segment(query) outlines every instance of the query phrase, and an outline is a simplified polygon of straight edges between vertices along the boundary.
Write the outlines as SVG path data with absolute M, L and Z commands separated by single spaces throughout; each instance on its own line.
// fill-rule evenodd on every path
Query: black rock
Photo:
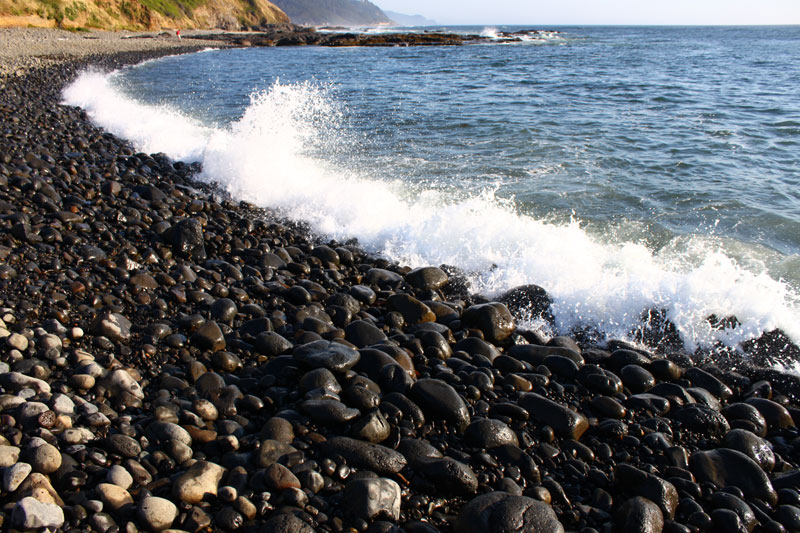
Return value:
M 523 496 L 517 496 L 504 492 L 491 492 L 476 497 L 469 501 L 462 509 L 457 518 L 454 530 L 457 533 L 503 533 L 515 531 L 545 531 L 555 533 L 563 533 L 564 529 L 552 508 L 545 503 Z
M 419 405 L 428 418 L 444 420 L 452 424 L 461 431 L 465 430 L 470 421 L 470 416 L 466 404 L 453 387 L 438 379 L 422 379 L 413 384 L 409 392 L 409 398 Z

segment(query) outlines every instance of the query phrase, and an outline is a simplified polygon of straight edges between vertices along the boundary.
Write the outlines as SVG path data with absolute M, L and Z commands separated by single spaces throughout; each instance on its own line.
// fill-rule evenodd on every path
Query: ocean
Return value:
M 663 310 L 689 351 L 723 345 L 734 347 L 777 328 L 800 341 L 800 29 L 788 27 L 559 27 L 525 35 L 523 42 L 440 47 L 347 48 L 294 47 L 217 50 L 159 59 L 111 73 L 87 72 L 63 93 L 65 103 L 82 106 L 94 122 L 146 152 L 162 152 L 177 160 L 202 162 L 201 180 L 217 183 L 237 198 L 276 209 L 283 215 L 308 222 L 319 234 L 342 241 L 355 237 L 368 251 L 411 266 L 454 264 L 469 273 L 473 291 L 490 297 L 529 282 L 545 288 L 553 299 L 554 327 L 527 322 L 551 336 L 589 329 L 604 338 L 629 338 L 649 309 Z M 486 34 L 540 27 L 446 27 L 449 31 Z M 723 329 L 712 327 L 709 316 L 738 318 Z

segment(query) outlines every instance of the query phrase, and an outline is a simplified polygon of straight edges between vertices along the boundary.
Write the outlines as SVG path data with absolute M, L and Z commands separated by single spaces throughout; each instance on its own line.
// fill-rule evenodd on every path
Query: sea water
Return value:
M 722 343 L 733 347 L 778 327 L 800 343 L 800 27 L 582 27 L 562 27 L 524 35 L 520 43 L 439 47 L 329 48 L 309 47 L 215 50 L 151 61 L 112 73 L 87 72 L 65 91 L 65 103 L 82 106 L 96 124 L 131 141 L 139 150 L 202 163 L 201 179 L 219 184 L 237 198 L 277 209 L 286 216 L 307 221 L 319 234 L 340 240 L 355 238 L 369 251 L 412 266 L 451 264 L 468 271 L 473 291 L 491 296 L 525 283 L 539 284 L 551 294 L 556 325 L 545 333 L 553 335 L 588 328 L 610 338 L 628 338 L 648 309 L 663 309 L 689 351 Z M 446 28 L 493 37 L 522 27 Z M 725 330 L 711 327 L 710 316 L 738 318 Z

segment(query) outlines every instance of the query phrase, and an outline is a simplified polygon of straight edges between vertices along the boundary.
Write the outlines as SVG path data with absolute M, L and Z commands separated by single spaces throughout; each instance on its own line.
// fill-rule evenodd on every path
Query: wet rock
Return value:
M 465 436 L 473 446 L 484 449 L 490 449 L 509 444 L 515 445 L 519 444 L 518 438 L 515 432 L 506 424 L 499 420 L 486 418 L 474 420 L 468 427 L 465 432 Z
M 770 429 L 795 427 L 794 421 L 787 409 L 783 406 L 771 400 L 763 398 L 754 398 L 746 399 L 746 403 L 753 406 L 763 415 Z
M 387 309 L 401 313 L 404 319 L 407 324 L 413 325 L 425 322 L 432 322 L 436 320 L 436 314 L 426 305 L 412 296 L 405 294 L 394 294 L 387 301 Z
M 406 466 L 407 462 L 403 455 L 393 449 L 377 444 L 369 443 L 346 437 L 335 437 L 325 442 L 325 449 L 330 454 L 338 454 L 345 458 L 349 463 L 357 467 L 371 470 L 382 475 L 390 475 L 399 472 Z
M 526 409 L 533 420 L 551 427 L 556 434 L 563 437 L 578 440 L 589 427 L 588 419 L 582 414 L 571 410 L 554 401 L 534 393 L 527 393 L 520 398 L 519 405 Z
M 174 497 L 186 503 L 195 504 L 201 502 L 207 495 L 216 496 L 219 483 L 224 473 L 224 469 L 219 465 L 206 461 L 198 461 L 175 481 L 172 492 Z
M 113 342 L 128 342 L 131 337 L 131 322 L 124 316 L 118 313 L 107 312 L 100 315 L 92 324 L 91 331 L 96 335 L 104 336 Z
M 462 509 L 457 518 L 454 530 L 457 533 L 503 533 L 517 531 L 546 531 L 556 533 L 562 533 L 564 529 L 552 508 L 545 503 L 523 496 L 517 496 L 504 492 L 491 492 L 476 497 L 469 501 Z
M 684 377 L 688 379 L 696 386 L 707 390 L 716 397 L 721 400 L 726 400 L 731 397 L 733 393 L 730 388 L 717 378 L 709 373 L 697 367 L 691 367 L 684 373 Z
M 515 327 L 514 319 L 508 309 L 504 304 L 497 302 L 490 302 L 490 303 L 474 305 L 466 309 L 463 313 L 461 318 L 463 325 L 481 330 L 488 341 L 495 343 L 501 342 L 511 335 Z
M 707 482 L 719 487 L 735 486 L 742 490 L 746 498 L 758 498 L 773 506 L 777 501 L 777 495 L 773 486 L 766 474 L 756 462 L 746 455 L 738 451 L 724 448 L 714 449 L 714 450 L 694 452 L 690 459 L 690 469 L 699 482 Z
M 462 462 L 449 457 L 435 458 L 419 458 L 414 465 L 419 474 L 428 484 L 433 494 L 445 497 L 452 495 L 471 495 L 477 492 L 479 485 L 478 478 L 470 466 Z
M 401 499 L 401 488 L 395 481 L 385 478 L 359 479 L 348 482 L 344 491 L 344 498 L 347 503 L 347 511 L 360 518 L 368 520 L 381 516 L 394 520 L 398 520 L 400 515 Z
M 359 348 L 362 348 L 385 341 L 387 338 L 385 334 L 373 324 L 367 321 L 362 320 L 358 320 L 350 323 L 344 328 L 345 332 L 345 338 Z
M 659 507 L 664 516 L 670 519 L 674 518 L 679 499 L 677 490 L 671 483 L 655 475 L 645 472 L 627 464 L 618 464 L 615 470 L 617 484 L 624 490 L 634 494 L 639 494 Z M 637 505 L 642 504 L 638 501 Z
M 447 283 L 449 279 L 446 273 L 440 268 L 428 266 L 414 269 L 405 275 L 405 281 L 414 288 L 426 290 L 437 290 Z
M 771 472 L 775 466 L 775 456 L 770 443 L 751 432 L 743 429 L 734 429 L 727 433 L 722 443 L 727 448 L 739 451 L 743 453 L 755 461 L 766 472 Z
M 438 379 L 421 379 L 414 383 L 409 392 L 409 398 L 418 405 L 429 419 L 437 419 L 444 420 L 452 424 L 461 431 L 465 430 L 470 421 L 470 416 L 466 404 L 453 387 Z
M 699 434 L 707 435 L 713 438 L 722 438 L 730 429 L 728 422 L 723 415 L 719 412 L 704 406 L 693 404 L 681 408 L 672 413 L 672 417 L 688 429 Z
M 343 344 L 321 340 L 298 346 L 293 349 L 293 358 L 303 365 L 313 368 L 326 368 L 335 373 L 343 373 L 350 369 L 358 362 L 360 355 L 358 351 Z
M 226 340 L 218 324 L 213 321 L 208 321 L 198 328 L 192 335 L 190 339 L 191 343 L 202 350 L 216 351 L 223 350 L 226 346 Z
M 615 527 L 620 531 L 635 533 L 658 533 L 662 531 L 664 527 L 664 517 L 661 510 L 658 505 L 644 497 L 634 497 L 624 502 L 615 514 L 614 519 Z
M 356 409 L 349 408 L 344 404 L 336 400 L 325 399 L 319 400 L 310 400 L 306 401 L 301 404 L 301 409 L 306 413 L 317 423 L 324 425 L 340 425 L 352 420 L 360 416 L 360 412 Z
M 277 463 L 274 463 L 266 469 L 264 478 L 267 488 L 272 491 L 281 491 L 290 488 L 301 488 L 301 484 L 298 478 L 286 467 Z
M 272 357 L 286 353 L 287 353 L 292 349 L 293 345 L 291 342 L 279 334 L 274 332 L 261 332 L 256 338 L 254 342 L 254 347 L 259 353 L 268 357 Z
M 189 218 L 180 221 L 172 226 L 165 232 L 163 236 L 167 242 L 171 244 L 174 251 L 178 254 L 183 257 L 198 259 L 206 259 L 206 252 L 204 244 L 203 227 L 201 220 L 193 218 Z
M 269 439 L 261 441 L 257 454 L 256 453 L 254 461 L 258 467 L 265 468 L 276 462 L 281 461 L 286 457 L 297 453 L 298 450 L 289 444 L 275 440 Z
M 359 420 L 354 423 L 351 431 L 353 436 L 358 439 L 374 443 L 378 443 L 384 441 L 390 436 L 391 430 L 391 426 L 384 415 L 380 411 L 376 410 L 367 414 Z

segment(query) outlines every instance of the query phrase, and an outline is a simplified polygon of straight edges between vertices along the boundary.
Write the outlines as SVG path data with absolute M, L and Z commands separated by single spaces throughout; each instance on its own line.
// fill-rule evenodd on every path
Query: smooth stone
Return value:
M 62 508 L 54 504 L 41 502 L 32 497 L 24 497 L 14 506 L 11 516 L 11 524 L 22 529 L 50 529 L 54 530 L 59 528 L 64 524 L 65 518 Z
M 114 465 L 109 468 L 106 477 L 108 482 L 127 490 L 133 485 L 133 478 L 129 472 L 123 467 L 119 465 Z
M 419 473 L 432 487 L 434 494 L 443 497 L 449 497 L 453 495 L 471 495 L 477 492 L 479 485 L 479 480 L 470 466 L 464 463 L 449 457 L 434 458 L 420 458 L 415 462 Z
M 264 480 L 269 491 L 279 491 L 290 488 L 301 488 L 301 484 L 298 478 L 286 467 L 278 463 L 274 463 L 265 470 Z
M 93 334 L 106 337 L 113 342 L 128 342 L 131 337 L 131 322 L 124 316 L 118 313 L 106 312 L 97 317 L 93 323 L 91 329 Z
M 386 334 L 369 321 L 361 320 L 356 320 L 348 324 L 344 329 L 346 339 L 357 347 L 362 348 L 383 342 L 387 339 Z
M 754 406 L 763 415 L 770 429 L 778 429 L 794 427 L 796 426 L 788 410 L 783 406 L 769 399 L 753 397 L 746 400 L 745 403 Z
M 226 342 L 225 337 L 216 321 L 207 321 L 191 334 L 190 341 L 193 345 L 202 350 L 206 350 L 214 352 L 222 350 L 226 347 Z
M 113 397 L 118 397 L 124 394 L 130 395 L 139 400 L 144 399 L 144 392 L 141 386 L 131 374 L 125 370 L 121 369 L 117 369 L 109 373 L 103 380 L 106 387 L 111 393 Z
M 219 483 L 224 473 L 225 469 L 217 464 L 206 461 L 198 461 L 176 480 L 173 486 L 173 496 L 181 501 L 191 504 L 196 504 L 200 502 L 208 495 L 216 496 Z
M 62 461 L 62 457 L 60 451 L 54 446 L 48 443 L 44 443 L 32 449 L 27 450 L 28 461 L 32 466 L 34 471 L 46 474 L 50 474 L 56 471 L 61 467 Z
M 682 407 L 672 413 L 672 417 L 679 422 L 686 428 L 693 432 L 715 438 L 722 438 L 730 429 L 730 425 L 724 416 L 719 412 L 704 406 L 696 404 L 686 406 Z
M 425 290 L 435 290 L 439 289 L 448 282 L 449 278 L 443 270 L 437 267 L 428 266 L 414 269 L 405 275 L 405 281 L 415 288 Z
M 138 441 L 124 434 L 119 433 L 117 434 L 113 434 L 106 438 L 106 442 L 109 449 L 113 452 L 127 458 L 135 458 L 141 453 L 142 449 Z
M 347 503 L 347 511 L 356 517 L 368 520 L 381 516 L 394 520 L 398 520 L 400 515 L 401 501 L 401 489 L 397 482 L 386 478 L 378 478 L 376 479 L 356 479 L 347 483 L 344 490 L 344 499 Z
M 205 259 L 206 255 L 206 251 L 204 246 L 203 225 L 199 219 L 193 218 L 187 218 L 178 222 L 165 231 L 163 236 L 167 242 L 171 243 L 174 251 L 179 255 L 183 257 L 198 259 Z
M 473 356 L 478 355 L 484 356 L 490 361 L 494 361 L 500 354 L 497 348 L 493 345 L 483 340 L 476 337 L 467 337 L 457 342 L 452 348 L 453 351 L 463 351 Z
M 377 444 L 369 443 L 346 437 L 333 437 L 324 444 L 328 454 L 339 454 L 354 466 L 371 470 L 381 475 L 391 475 L 400 472 L 407 464 L 405 457 L 400 453 L 390 448 Z
M 774 469 L 776 460 L 771 444 L 766 440 L 749 431 L 742 429 L 733 429 L 726 434 L 722 443 L 724 447 L 738 451 L 743 453 L 752 459 L 766 472 L 770 472 Z
M 330 341 L 321 340 L 294 347 L 292 355 L 296 361 L 304 365 L 313 368 L 326 368 L 334 373 L 341 374 L 352 368 L 358 362 L 360 355 L 358 351 L 350 347 L 340 343 Z
M 254 346 L 257 352 L 268 357 L 272 357 L 287 353 L 292 349 L 293 345 L 291 342 L 276 332 L 268 331 L 257 334 L 254 344 Z
M 320 389 L 335 394 L 339 394 L 342 390 L 341 386 L 332 372 L 325 368 L 318 368 L 308 372 L 301 377 L 299 383 L 301 390 L 308 391 L 315 389 Z
M 407 324 L 412 325 L 428 322 L 433 322 L 437 319 L 435 313 L 425 304 L 419 300 L 408 294 L 396 294 L 389 297 L 387 301 L 387 310 L 399 312 Z
M 292 514 L 285 512 L 273 516 L 259 529 L 263 533 L 316 533 L 315 529 L 307 523 Z
M 150 496 L 143 499 L 140 504 L 138 510 L 138 516 L 148 527 L 151 531 L 162 531 L 170 528 L 178 514 L 178 510 L 175 504 L 167 499 L 153 496 Z
M 653 474 L 648 473 L 625 463 L 616 465 L 615 474 L 617 485 L 631 493 L 637 494 L 656 504 L 666 518 L 672 519 L 675 515 L 679 500 L 678 492 L 673 484 Z
M 30 389 L 35 391 L 40 394 L 50 395 L 51 391 L 51 387 L 46 381 L 26 375 L 15 371 L 0 374 L 0 385 L 7 391 L 19 391 L 25 389 Z
M 297 453 L 297 449 L 287 443 L 271 439 L 266 439 L 261 441 L 259 448 L 255 455 L 254 460 L 255 464 L 261 468 L 266 468 L 272 464 L 280 461 L 287 456 Z
M 486 340 L 493 343 L 497 343 L 501 342 L 511 335 L 515 328 L 515 325 L 513 317 L 506 306 L 499 302 L 491 302 L 471 306 L 464 311 L 461 318 L 463 325 L 469 328 L 475 328 L 482 331 Z
M 529 284 L 516 287 L 503 294 L 498 299 L 501 303 L 505 304 L 514 315 L 523 317 L 532 320 L 542 317 L 552 322 L 553 318 L 550 312 L 550 308 L 552 301 L 545 289 L 537 285 Z
M 330 399 L 321 399 L 319 400 L 309 400 L 305 401 L 300 404 L 300 409 L 311 417 L 318 424 L 335 426 L 346 423 L 360 416 L 360 411 L 348 407 L 343 403 L 339 401 Z
M 465 434 L 466 439 L 475 447 L 485 449 L 490 449 L 509 444 L 517 446 L 519 443 L 516 433 L 506 424 L 499 420 L 486 418 L 474 420 L 466 429 Z
M 741 499 L 734 495 L 726 492 L 718 491 L 711 496 L 711 505 L 715 508 L 723 508 L 728 509 L 736 513 L 747 531 L 752 531 L 758 522 L 756 517 L 750 506 Z
M 763 415 L 752 405 L 745 403 L 732 403 L 720 410 L 732 427 L 748 426 L 743 429 L 748 429 L 760 437 L 764 438 L 767 434 L 767 422 Z
M 260 434 L 262 438 L 270 439 L 278 441 L 282 443 L 290 444 L 294 440 L 295 436 L 294 430 L 290 421 L 280 417 L 272 417 L 263 424 Z
M 18 461 L 21 451 L 19 447 L 7 445 L 0 445 L 0 467 L 9 467 L 13 465 Z
M 353 423 L 351 430 L 351 434 L 357 439 L 374 443 L 378 443 L 384 441 L 390 436 L 391 430 L 391 426 L 384 415 L 378 409 L 368 413 L 360 419 Z
M 18 350 L 21 352 L 25 352 L 29 345 L 29 341 L 27 337 L 18 333 L 13 333 L 6 338 L 6 343 L 9 348 Z
M 729 486 L 739 487 L 747 498 L 758 498 L 773 506 L 777 501 L 777 494 L 767 475 L 756 462 L 746 455 L 739 451 L 723 448 L 706 451 L 698 451 L 692 454 L 690 461 L 690 469 L 700 483 L 707 482 L 721 488 Z
M 7 493 L 14 492 L 33 470 L 29 463 L 19 462 L 11 466 L 5 468 L 3 472 L 2 485 L 3 491 Z
M 620 370 L 619 375 L 623 382 L 624 386 L 628 388 L 634 394 L 646 392 L 656 384 L 656 380 L 650 372 L 638 365 L 627 365 Z
M 192 439 L 189 433 L 183 428 L 175 423 L 159 421 L 154 421 L 147 427 L 147 431 L 157 442 L 167 442 L 173 440 L 180 442 L 191 447 L 192 443 Z
M 614 515 L 614 523 L 616 530 L 628 533 L 660 533 L 664 527 L 664 517 L 661 510 L 658 505 L 644 497 L 638 496 L 625 501 Z
M 108 483 L 99 483 L 95 489 L 100 498 L 108 508 L 116 511 L 126 505 L 133 504 L 133 498 L 127 490 L 114 484 Z
M 717 398 L 724 401 L 731 397 L 733 393 L 731 389 L 716 377 L 698 367 L 692 367 L 686 370 L 683 377 L 691 381 L 693 385 L 707 390 Z
M 412 386 L 408 395 L 423 411 L 428 419 L 440 419 L 452 424 L 460 431 L 464 431 L 470 422 L 470 414 L 465 402 L 452 386 L 439 379 L 426 378 L 416 381 Z
M 562 437 L 578 440 L 589 427 L 588 419 L 582 414 L 571 410 L 549 399 L 535 393 L 526 393 L 518 400 L 519 405 L 526 409 L 533 420 L 551 427 L 556 434 Z
M 518 496 L 503 492 L 496 491 L 480 495 L 469 501 L 461 510 L 457 518 L 454 529 L 454 533 L 509 533 L 523 531 L 557 533 L 563 533 L 564 529 L 552 508 L 548 504 L 523 496 Z

